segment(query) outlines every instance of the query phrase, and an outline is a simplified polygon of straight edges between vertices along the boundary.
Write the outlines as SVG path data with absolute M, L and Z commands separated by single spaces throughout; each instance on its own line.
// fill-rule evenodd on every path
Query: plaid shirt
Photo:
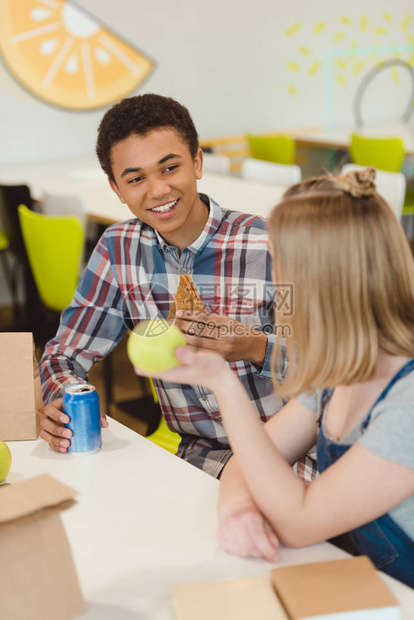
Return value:
M 40 365 L 45 403 L 61 396 L 64 384 L 85 380 L 92 365 L 110 353 L 127 329 L 144 318 L 167 317 L 181 274 L 190 274 L 208 312 L 231 317 L 251 327 L 255 327 L 267 333 L 268 343 L 263 369 L 247 361 L 230 362 L 264 422 L 283 406 L 283 402 L 273 393 L 270 371 L 270 356 L 273 340 L 273 309 L 276 290 L 271 278 L 271 263 L 267 247 L 267 237 L 264 220 L 259 217 L 221 209 L 217 203 L 201 193 L 201 198 L 209 208 L 209 217 L 199 237 L 179 254 L 177 248 L 168 245 L 156 231 L 136 218 L 109 227 L 99 241 L 80 280 L 71 305 L 63 312 L 58 333 L 46 346 Z M 157 380 L 155 384 L 162 412 L 169 427 L 183 437 L 177 455 L 212 475 L 218 477 L 231 452 L 216 400 L 212 392 L 203 387 L 168 383 Z

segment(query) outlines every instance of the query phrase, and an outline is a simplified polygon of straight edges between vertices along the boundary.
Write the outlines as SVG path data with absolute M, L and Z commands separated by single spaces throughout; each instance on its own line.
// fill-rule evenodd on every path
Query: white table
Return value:
M 33 163 L 0 168 L 0 184 L 28 184 L 34 199 L 41 200 L 44 191 L 61 194 L 83 194 L 86 199 L 88 215 L 90 219 L 107 225 L 133 217 L 127 206 L 121 203 L 109 186 L 106 176 L 100 168 L 96 158 L 80 158 L 74 160 Z M 213 198 L 224 208 L 264 216 L 268 216 L 272 208 L 280 199 L 286 188 L 281 186 L 242 179 L 228 175 L 205 173 L 198 184 L 199 191 L 206 193 Z
M 46 472 L 80 492 L 77 503 L 62 514 L 88 610 L 82 617 L 86 620 L 130 620 L 141 618 L 148 620 L 171 620 L 173 616 L 169 602 L 169 588 L 175 584 L 243 578 L 255 576 L 268 577 L 273 566 L 263 561 L 233 557 L 221 550 L 216 542 L 218 481 L 162 449 L 115 421 L 110 419 L 110 428 L 103 431 L 104 445 L 101 452 L 91 455 L 56 454 L 43 441 L 9 442 L 13 458 L 12 470 L 7 479 L 11 484 Z M 280 549 L 280 566 L 347 557 L 345 553 L 327 543 L 321 543 L 302 549 Z M 403 620 L 411 620 L 414 616 L 414 591 L 390 578 L 382 575 L 402 604 Z
M 414 155 L 414 121 L 409 123 L 396 123 L 365 125 L 363 127 L 349 126 L 339 126 L 328 129 L 322 127 L 306 128 L 289 131 L 289 133 L 295 140 L 298 147 L 302 146 L 306 147 L 321 148 L 347 149 L 350 144 L 350 138 L 352 133 L 356 133 L 368 137 L 399 137 L 404 141 L 406 155 Z

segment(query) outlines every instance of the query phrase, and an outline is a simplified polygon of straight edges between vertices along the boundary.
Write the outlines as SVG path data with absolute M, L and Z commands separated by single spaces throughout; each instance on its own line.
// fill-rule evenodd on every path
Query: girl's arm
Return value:
M 257 557 L 262 557 L 273 562 L 277 561 L 277 539 L 265 517 L 260 512 L 247 486 L 237 461 L 237 457 L 233 456 L 223 470 L 220 480 L 219 511 L 220 526 L 218 534 L 218 538 L 224 548 L 230 553 L 243 556 L 250 555 Z M 273 442 L 292 466 L 314 445 L 316 437 L 316 415 L 310 412 L 297 400 L 293 400 L 270 419 L 263 427 L 267 431 Z
M 316 443 L 316 415 L 312 413 L 297 400 L 293 399 L 271 418 L 267 423 L 262 426 L 270 437 L 273 444 L 279 451 L 288 463 L 292 466 Z M 220 480 L 219 512 L 221 521 L 236 512 L 245 507 L 255 506 L 255 502 L 247 486 L 236 457 L 233 456 L 223 470 Z
M 235 457 L 231 457 L 223 470 L 220 480 L 219 509 L 219 518 L 220 524 L 217 537 L 224 549 L 229 553 L 243 557 L 250 556 L 263 558 L 271 562 L 278 562 L 278 539 L 269 524 L 256 505 L 250 492 L 247 487 Z
M 414 493 L 414 470 L 376 455 L 359 444 L 354 445 L 333 465 L 308 486 L 294 473 L 286 458 L 296 457 L 293 441 L 288 450 L 281 446 L 282 453 L 275 445 L 263 425 L 238 379 L 219 355 L 206 352 L 199 353 L 179 347 L 175 352 L 182 366 L 158 375 L 162 380 L 203 385 L 214 392 L 234 451 L 242 474 L 254 501 L 284 544 L 291 546 L 304 546 L 349 531 L 386 513 Z M 278 442 L 291 425 L 287 421 L 284 430 L 281 422 L 280 437 L 276 438 L 278 413 L 273 423 L 269 422 L 272 437 Z M 303 424 L 308 424 L 313 414 L 303 407 L 299 412 Z M 294 431 L 295 436 L 301 437 L 302 429 L 296 420 Z
M 244 478 L 254 500 L 284 544 L 288 546 L 305 546 L 351 530 L 386 513 L 406 499 L 414 492 L 414 470 L 376 455 L 359 444 L 355 444 L 333 465 L 308 486 L 294 474 L 289 464 L 264 431 L 246 394 L 237 387 L 237 379 L 232 374 L 222 378 L 215 392 L 231 443 Z M 275 418 L 273 431 L 278 427 Z

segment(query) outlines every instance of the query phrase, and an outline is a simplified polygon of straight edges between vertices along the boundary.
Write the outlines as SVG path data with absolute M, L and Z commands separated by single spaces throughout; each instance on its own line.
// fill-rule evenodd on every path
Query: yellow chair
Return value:
M 370 138 L 356 134 L 352 134 L 351 139 L 350 152 L 353 163 L 363 166 L 374 166 L 379 170 L 391 172 L 400 172 L 405 156 L 405 149 L 403 141 L 399 138 L 395 137 L 387 138 Z M 402 216 L 410 216 L 414 215 L 414 190 L 408 189 L 405 194 Z
M 292 165 L 295 161 L 296 145 L 294 139 L 288 136 L 278 135 L 280 136 L 268 136 L 252 135 L 250 134 L 247 136 L 249 145 L 251 157 L 255 159 L 259 159 L 280 164 Z
M 380 170 L 391 172 L 400 172 L 405 156 L 405 150 L 403 141 L 399 138 L 371 138 L 355 134 L 351 135 L 350 153 L 352 162 L 361 166 L 373 166 Z
M 8 249 L 9 245 L 9 241 L 7 236 L 6 235 L 3 231 L 0 231 L 0 252 L 2 252 Z
M 414 214 L 414 189 L 408 188 L 406 192 L 403 209 L 402 214 L 404 216 L 413 216 Z
M 176 455 L 181 438 L 179 434 L 172 431 L 168 428 L 163 415 L 162 415 L 157 429 L 151 434 L 146 437 L 148 439 L 159 446 Z M 158 403 L 158 398 L 152 379 L 150 379 L 150 387 L 155 403 Z
M 50 217 L 32 211 L 22 204 L 17 209 L 23 243 L 26 251 L 28 262 L 40 302 L 40 306 L 37 310 L 37 322 L 35 336 L 36 344 L 43 346 L 56 332 L 60 314 L 64 308 L 70 304 L 78 281 L 79 267 L 83 246 L 83 230 L 77 218 L 65 217 Z
M 29 262 L 40 297 L 45 307 L 59 313 L 70 304 L 78 281 L 79 267 L 83 249 L 84 235 L 82 226 L 77 217 L 53 217 L 33 212 L 24 205 L 20 205 L 18 209 L 20 224 Z

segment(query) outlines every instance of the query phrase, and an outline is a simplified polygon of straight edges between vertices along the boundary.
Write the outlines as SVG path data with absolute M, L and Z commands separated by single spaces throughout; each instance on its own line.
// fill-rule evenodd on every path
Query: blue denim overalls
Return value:
M 352 550 L 355 555 L 368 555 L 377 568 L 408 585 L 414 588 L 414 542 L 398 525 L 389 515 L 389 513 L 363 526 L 356 528 L 337 540 L 347 541 L 345 545 L 338 543 L 348 551 Z M 317 443 L 317 456 L 318 472 L 321 473 L 344 454 L 351 446 L 339 444 L 332 440 L 325 434 L 323 416 L 327 404 L 334 390 L 324 390 L 322 397 L 321 410 L 318 422 L 320 426 Z M 386 387 L 361 423 L 361 433 L 366 430 L 370 422 L 372 412 L 375 406 L 386 397 L 390 390 L 396 382 L 414 370 L 414 360 L 410 360 L 394 377 Z

